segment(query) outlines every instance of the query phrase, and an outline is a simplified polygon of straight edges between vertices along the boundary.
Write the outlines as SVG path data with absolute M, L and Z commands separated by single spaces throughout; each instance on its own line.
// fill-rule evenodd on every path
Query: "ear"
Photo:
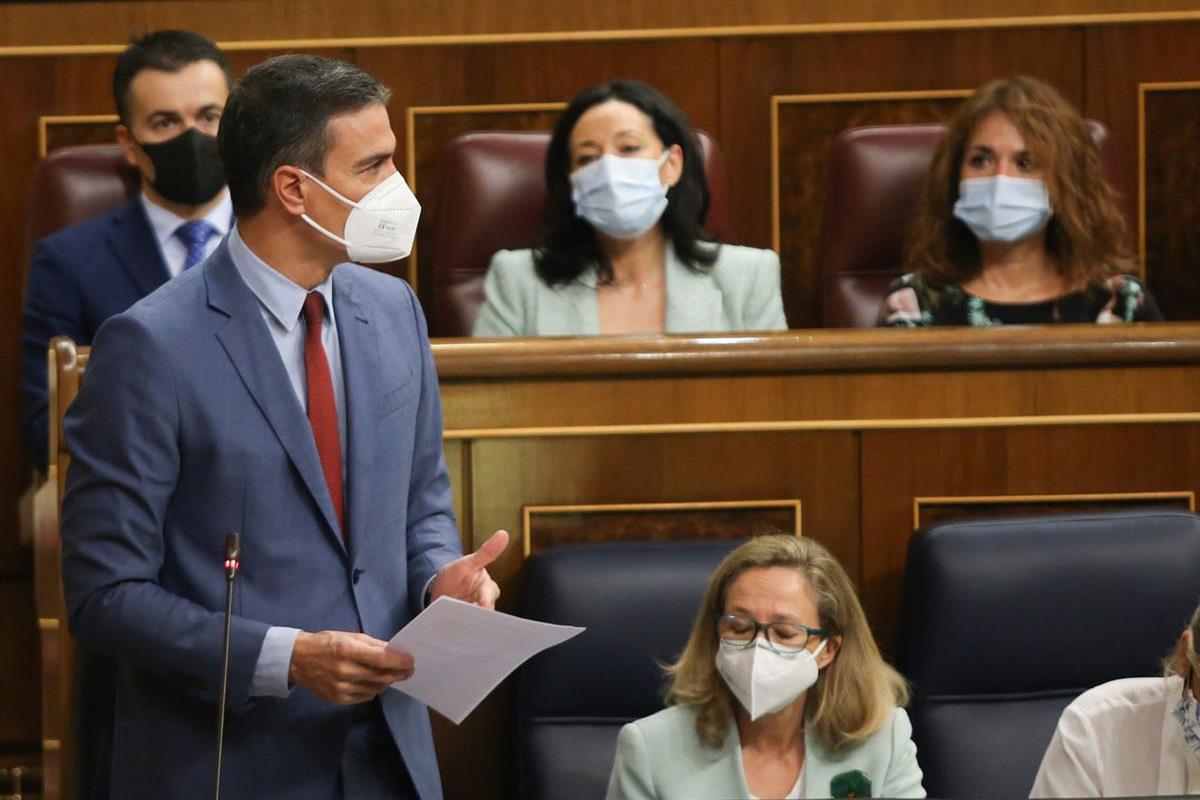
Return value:
M 666 186 L 671 187 L 677 184 L 682 176 L 683 166 L 683 152 L 681 147 L 677 144 L 673 144 L 667 150 L 668 155 L 666 160 L 660 169 L 660 181 Z
M 833 662 L 836 658 L 840 650 L 843 641 L 843 637 L 839 635 L 827 638 L 825 647 L 817 658 L 817 664 L 819 669 L 823 669 Z
M 283 165 L 276 168 L 271 181 L 271 189 L 286 212 L 297 217 L 307 212 L 303 184 L 308 180 L 298 168 L 290 165 Z
M 140 166 L 138 158 L 137 146 L 132 135 L 127 126 L 122 123 L 117 123 L 114 127 L 115 138 L 122 149 L 126 163 L 136 168 Z

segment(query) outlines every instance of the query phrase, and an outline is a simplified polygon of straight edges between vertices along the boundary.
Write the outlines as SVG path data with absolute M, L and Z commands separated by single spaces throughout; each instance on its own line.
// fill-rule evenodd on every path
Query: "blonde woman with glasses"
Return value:
M 925 797 L 909 720 L 903 708 L 909 694 L 903 678 L 882 660 L 849 577 L 833 556 L 813 540 L 786 536 L 760 536 L 739 547 L 722 562 L 711 580 L 685 650 L 669 669 L 668 709 L 623 727 L 608 791 L 609 800 L 736 798 L 794 798 L 842 796 Z

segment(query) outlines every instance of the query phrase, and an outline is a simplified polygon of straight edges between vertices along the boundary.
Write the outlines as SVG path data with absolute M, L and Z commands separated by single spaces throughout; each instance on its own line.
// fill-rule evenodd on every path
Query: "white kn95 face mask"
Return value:
M 349 261 L 367 264 L 384 263 L 407 257 L 411 251 L 420 215 L 421 207 L 400 172 L 394 173 L 373 188 L 357 202 L 350 200 L 308 172 L 301 170 L 303 174 L 351 209 L 344 226 L 344 237 L 336 235 L 318 223 L 307 214 L 300 215 L 304 221 L 330 239 L 346 247 Z
M 815 651 L 804 649 L 794 653 L 777 652 L 763 637 L 759 637 L 751 647 L 739 647 L 724 641 L 720 642 L 716 660 L 717 669 L 734 695 L 750 715 L 752 721 L 764 715 L 775 713 L 785 708 L 816 683 L 819 673 L 816 657 L 825 649 L 826 641 L 822 641 Z

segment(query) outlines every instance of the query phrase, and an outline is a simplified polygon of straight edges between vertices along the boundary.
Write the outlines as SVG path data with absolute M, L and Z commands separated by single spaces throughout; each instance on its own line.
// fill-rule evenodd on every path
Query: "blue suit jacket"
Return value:
M 224 610 L 223 541 L 230 530 L 242 533 L 244 558 L 234 597 L 224 786 L 227 796 L 325 800 L 334 795 L 343 739 L 353 711 L 323 702 L 301 686 L 287 698 L 251 698 L 251 679 L 269 625 L 362 632 L 386 640 L 421 609 L 423 588 L 439 567 L 461 554 L 442 449 L 440 400 L 425 324 L 413 293 L 404 282 L 358 266 L 339 265 L 333 281 L 347 402 L 347 548 L 340 537 L 310 427 L 257 305 L 222 244 L 207 261 L 105 323 L 96 337 L 81 390 L 64 423 L 72 458 L 63 509 L 63 575 L 72 631 L 82 642 L 119 658 L 113 746 L 112 795 L 125 799 L 210 797 Z M 441 797 L 426 708 L 391 689 L 380 697 L 386 719 L 422 798 Z
M 50 339 L 59 335 L 69 336 L 79 344 L 90 344 L 101 324 L 112 315 L 120 313 L 167 281 L 169 274 L 140 199 L 135 198 L 102 215 L 54 233 L 37 242 L 29 269 L 21 335 L 21 386 L 23 398 L 23 438 L 27 453 L 36 466 L 46 467 L 48 446 L 47 407 L 47 350 Z

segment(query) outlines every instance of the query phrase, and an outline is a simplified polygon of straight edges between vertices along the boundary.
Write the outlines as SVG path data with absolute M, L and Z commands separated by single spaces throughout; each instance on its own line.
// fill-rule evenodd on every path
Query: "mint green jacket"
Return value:
M 606 800 L 730 800 L 751 796 L 744 773 L 739 735 L 733 722 L 721 747 L 703 745 L 695 727 L 695 712 L 688 707 L 674 706 L 622 727 L 618 739 L 616 756 Z M 830 782 L 836 775 L 852 770 L 861 770 L 871 779 L 871 796 L 885 798 L 922 798 L 926 797 L 906 711 L 897 707 L 889 723 L 859 744 L 835 751 L 828 748 L 810 731 L 805 736 L 804 796 L 808 798 L 830 798 Z
M 780 292 L 780 262 L 774 251 L 731 245 L 720 245 L 717 260 L 709 272 L 701 273 L 690 269 L 677 258 L 672 247 L 667 246 L 665 282 L 667 301 L 664 330 L 668 333 L 687 333 L 782 330 L 787 328 Z M 476 337 L 560 336 L 595 335 L 600 333 L 596 293 L 597 275 L 590 269 L 568 284 L 548 286 L 536 275 L 531 250 L 501 251 L 493 256 L 485 281 L 485 301 L 473 330 Z

